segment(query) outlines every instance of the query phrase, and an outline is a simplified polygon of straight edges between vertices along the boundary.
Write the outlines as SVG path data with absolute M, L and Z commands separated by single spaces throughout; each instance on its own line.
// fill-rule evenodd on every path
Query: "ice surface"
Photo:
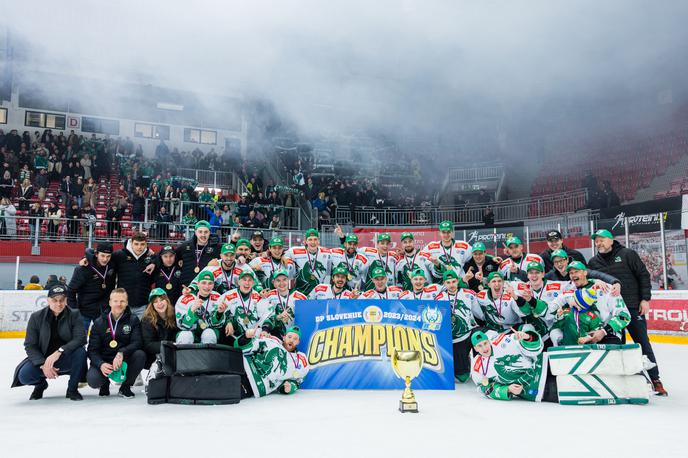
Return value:
M 668 398 L 652 397 L 649 406 L 562 406 L 521 401 L 501 402 L 484 399 L 477 394 L 473 384 L 459 385 L 454 392 L 416 391 L 420 414 L 402 414 L 396 411 L 402 391 L 300 391 L 292 396 L 272 395 L 266 398 L 244 400 L 239 405 L 213 406 L 147 405 L 140 388 L 136 387 L 136 399 L 130 400 L 117 397 L 99 398 L 96 390 L 83 388 L 84 402 L 73 402 L 64 398 L 68 378 L 62 377 L 51 383 L 42 401 L 28 401 L 31 387 L 9 389 L 15 365 L 24 357 L 22 340 L 0 338 L 0 379 L 5 380 L 5 388 L 0 391 L 0 436 L 2 440 L 2 457 L 37 456 L 44 453 L 51 458 L 132 456 L 199 457 L 338 457 L 356 458 L 361 457 L 535 457 L 688 457 L 688 346 L 655 344 L 663 381 L 670 394 Z

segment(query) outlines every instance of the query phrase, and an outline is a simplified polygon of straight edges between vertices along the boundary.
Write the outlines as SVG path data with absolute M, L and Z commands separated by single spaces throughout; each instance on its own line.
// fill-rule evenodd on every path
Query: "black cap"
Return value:
M 102 242 L 97 245 L 96 252 L 101 253 L 105 253 L 112 254 L 113 252 L 113 247 L 111 243 Z
M 67 295 L 67 289 L 65 285 L 59 284 L 55 285 L 50 288 L 48 293 L 48 297 L 51 298 L 61 295 Z
M 255 238 L 260 237 L 262 239 L 264 239 L 263 232 L 261 231 L 254 231 L 251 238 Z
M 168 245 L 164 245 L 159 254 L 162 255 L 168 253 L 175 253 L 175 249 L 172 246 Z
M 547 233 L 547 235 L 546 239 L 550 241 L 553 240 L 562 239 L 562 236 L 560 231 L 556 230 L 552 230 Z

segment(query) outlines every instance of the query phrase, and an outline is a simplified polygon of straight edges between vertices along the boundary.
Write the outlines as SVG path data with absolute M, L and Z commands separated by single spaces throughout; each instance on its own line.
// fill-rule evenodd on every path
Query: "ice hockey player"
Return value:
M 387 286 L 388 278 L 387 274 L 382 267 L 373 267 L 369 275 L 374 284 L 374 288 L 366 291 L 359 297 L 362 299 L 398 299 L 403 291 L 397 286 Z
M 360 293 L 357 289 L 352 290 L 348 289 L 347 281 L 348 269 L 341 264 L 332 270 L 331 280 L 331 284 L 319 284 L 312 290 L 308 298 L 312 300 L 341 299 L 355 299 L 359 297 Z
M 443 221 L 439 224 L 440 240 L 431 242 L 424 247 L 422 252 L 429 254 L 429 260 L 434 266 L 431 271 L 434 283 L 442 283 L 443 273 L 446 270 L 456 270 L 458 275 L 463 276 L 463 266 L 471 257 L 471 246 L 467 242 L 454 239 L 454 224 L 450 221 Z
M 589 341 L 589 334 L 600 328 L 600 324 L 599 313 L 596 306 L 596 293 L 594 289 L 590 288 L 576 289 L 573 295 L 569 295 L 569 299 L 557 312 L 557 319 L 554 324 L 554 328 L 551 334 L 554 345 L 578 345 L 583 344 Z
M 476 297 L 480 308 L 475 315 L 477 319 L 483 322 L 488 329 L 498 332 L 508 330 L 513 326 L 521 322 L 518 312 L 518 304 L 515 296 L 506 289 L 513 289 L 509 287 L 505 288 L 504 280 L 501 274 L 497 272 L 493 272 L 487 276 L 488 288 L 476 294 Z
M 289 282 L 295 280 L 296 270 L 295 265 L 293 261 L 284 255 L 284 240 L 280 237 L 273 237 L 269 242 L 268 253 L 264 256 L 254 258 L 249 264 L 251 268 L 256 274 L 257 278 L 261 283 L 263 287 L 269 290 L 274 288 L 273 282 L 274 274 L 279 270 L 286 270 Z
M 358 236 L 351 234 L 345 236 L 344 241 L 343 248 L 339 247 L 330 249 L 331 257 L 332 269 L 343 265 L 347 270 L 347 285 L 350 290 L 359 289 L 367 272 L 369 263 L 368 258 L 359 252 L 358 247 Z
M 401 294 L 399 298 L 403 300 L 433 300 L 442 290 L 442 286 L 435 284 L 426 285 L 426 270 L 417 268 L 410 274 L 411 286 L 411 290 L 404 290 Z
M 504 279 L 511 281 L 518 280 L 527 281 L 527 276 L 525 272 L 525 268 L 529 262 L 533 261 L 538 262 L 544 266 L 544 262 L 539 255 L 530 253 L 524 254 L 524 247 L 522 241 L 517 237 L 510 237 L 506 242 L 506 246 L 509 257 L 501 262 L 499 271 Z
M 368 261 L 366 274 L 362 290 L 366 291 L 374 288 L 374 282 L 371 273 L 377 267 L 381 268 L 386 273 L 388 285 L 395 285 L 395 277 L 396 265 L 398 260 L 395 253 L 390 250 L 391 246 L 391 236 L 387 233 L 382 233 L 377 236 L 376 248 L 365 247 L 359 252 L 366 257 Z
M 224 294 L 220 299 L 226 307 L 225 323 L 231 324 L 233 335 L 237 338 L 251 329 L 261 329 L 264 322 L 268 319 L 270 311 L 268 303 L 261 301 L 261 295 L 253 290 L 255 280 L 252 273 L 246 271 L 242 271 L 239 276 L 239 287 L 231 290 Z
M 211 272 L 206 271 L 199 273 L 197 284 L 198 290 L 196 294 L 191 293 L 182 295 L 178 300 L 175 306 L 175 312 L 177 325 L 180 330 L 176 338 L 176 343 L 182 344 L 203 343 L 217 343 L 221 331 L 231 335 L 231 329 L 224 329 L 226 325 L 225 313 L 227 312 L 227 306 L 222 303 L 220 294 L 213 290 L 215 279 Z
M 203 268 L 199 274 L 188 286 L 192 293 L 198 291 L 197 282 L 203 272 L 211 272 L 215 280 L 214 290 L 219 293 L 223 294 L 237 287 L 240 274 L 243 272 L 247 272 L 254 276 L 254 284 L 257 284 L 256 291 L 264 289 L 256 281 L 255 274 L 248 264 L 244 264 L 240 266 L 236 260 L 235 246 L 229 243 L 227 243 L 221 246 L 220 255 L 220 262 L 212 262 L 207 266 Z
M 263 304 L 258 309 L 268 309 L 269 313 L 268 317 L 262 325 L 262 329 L 279 338 L 283 337 L 287 328 L 293 326 L 294 322 L 296 302 L 308 298 L 296 290 L 290 293 L 289 286 L 289 275 L 286 270 L 281 269 L 275 271 L 272 275 L 271 283 L 275 286 L 262 301 L 267 302 L 267 305 Z
M 411 275 L 419 269 L 423 271 L 426 279 L 431 278 L 431 270 L 433 266 L 429 259 L 431 255 L 416 248 L 414 242 L 414 235 L 410 232 L 405 232 L 401 234 L 401 241 L 402 253 L 398 256 L 398 260 L 396 266 L 396 275 L 395 284 L 406 291 L 411 291 L 413 288 Z
M 296 269 L 296 280 L 295 289 L 307 296 L 319 284 L 324 282 L 330 276 L 331 270 L 331 255 L 329 249 L 320 246 L 320 237 L 319 232 L 315 229 L 308 229 L 305 233 L 306 247 L 299 246 L 290 248 L 285 255 L 294 262 Z

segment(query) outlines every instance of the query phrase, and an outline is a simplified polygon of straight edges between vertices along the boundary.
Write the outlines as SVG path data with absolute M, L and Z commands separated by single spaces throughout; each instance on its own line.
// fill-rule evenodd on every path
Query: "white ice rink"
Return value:
M 472 384 L 459 385 L 454 392 L 416 392 L 421 413 L 403 415 L 396 410 L 401 391 L 301 391 L 293 396 L 272 395 L 266 398 L 246 400 L 237 405 L 213 406 L 147 405 L 145 396 L 137 387 L 135 400 L 116 397 L 99 398 L 96 391 L 89 388 L 81 389 L 85 401 L 75 402 L 65 399 L 67 377 L 53 381 L 41 401 L 29 401 L 30 387 L 9 389 L 14 367 L 24 356 L 21 339 L 0 339 L 0 379 L 6 382 L 0 392 L 0 436 L 2 440 L 2 457 L 151 457 L 277 457 L 292 458 L 315 457 L 402 457 L 473 458 L 497 456 L 505 458 L 522 457 L 642 457 L 647 458 L 688 457 L 688 346 L 655 344 L 663 381 L 670 394 L 668 398 L 652 397 L 649 406 L 562 406 L 521 401 L 501 402 L 480 398 Z

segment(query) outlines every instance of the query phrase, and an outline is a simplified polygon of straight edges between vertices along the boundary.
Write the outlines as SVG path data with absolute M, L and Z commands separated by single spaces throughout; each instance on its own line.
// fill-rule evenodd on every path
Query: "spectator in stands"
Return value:
M 81 210 L 81 214 L 80 218 L 81 218 L 85 233 L 88 234 L 91 228 L 95 228 L 95 224 L 97 220 L 97 215 L 95 209 L 94 210 L 87 201 L 84 206 Z
M 619 206 L 621 204 L 620 199 L 617 193 L 613 190 L 609 181 L 604 181 L 603 186 L 602 193 L 602 197 L 604 201 L 604 208 L 607 208 Z
M 81 225 L 80 216 L 81 218 L 81 211 L 76 200 L 72 200 L 70 206 L 66 210 L 65 216 L 67 221 L 67 225 L 68 235 L 73 241 L 80 235 L 79 232 Z
M 48 386 L 47 379 L 54 379 L 61 375 L 70 375 L 66 397 L 75 401 L 84 399 L 78 391 L 78 383 L 86 364 L 86 353 L 84 348 L 86 337 L 79 312 L 67 307 L 66 287 L 57 284 L 48 291 L 48 306 L 31 314 L 28 322 L 24 344 L 27 356 L 16 369 L 12 386 L 33 385 L 34 389 L 29 400 L 40 400 Z
M 34 190 L 28 178 L 23 180 L 19 190 L 18 201 L 19 199 L 19 211 L 28 211 L 29 207 L 29 201 L 33 198 L 34 194 Z
M 561 249 L 565 251 L 569 257 L 571 261 L 579 261 L 586 265 L 585 257 L 577 250 L 565 246 L 563 240 L 561 232 L 557 230 L 552 230 L 548 232 L 546 237 L 548 248 L 541 253 L 540 256 L 544 261 L 545 265 L 545 273 L 549 272 L 555 267 L 551 258 L 554 251 Z
M 258 218 L 255 210 L 251 210 L 246 221 L 243 226 L 245 227 L 254 228 L 261 228 L 262 226 L 262 221 Z
M 161 205 L 160 209 L 157 215 L 155 220 L 157 224 L 156 225 L 159 240 L 168 240 L 170 231 L 170 226 L 172 222 L 172 216 L 168 213 L 165 205 Z
M 193 208 L 189 208 L 186 214 L 182 219 L 182 223 L 186 226 L 194 226 L 198 221 Z
M 14 180 L 12 179 L 12 175 L 9 169 L 5 170 L 0 181 L 0 198 L 5 197 L 10 198 L 14 187 Z
M 132 199 L 132 217 L 133 221 L 143 221 L 145 212 L 145 197 L 143 189 L 137 186 L 134 195 Z
M 247 199 L 248 197 L 246 193 L 243 193 L 239 202 L 237 206 L 237 215 L 241 218 L 242 224 L 245 223 L 249 216 L 250 210 L 251 212 L 251 207 Z
M 59 284 L 59 281 L 57 275 L 51 274 L 50 274 L 46 283 L 43 288 L 48 291 L 51 287 Z
M 90 156 L 89 154 L 85 154 L 80 160 L 80 164 L 83 170 L 83 178 L 87 183 L 92 177 L 92 173 L 91 169 L 92 165 L 92 161 Z
M 65 175 L 61 183 L 60 191 L 62 198 L 62 202 L 64 205 L 68 205 L 72 197 L 73 193 L 73 184 L 71 180 L 71 175 Z
M 108 210 L 106 214 L 107 226 L 107 231 L 108 237 L 113 238 L 116 231 L 119 236 L 121 233 L 121 222 L 123 211 L 121 208 L 120 209 L 114 201 Z
M 84 205 L 88 204 L 91 207 L 95 207 L 95 204 L 97 187 L 92 177 L 89 177 L 84 185 L 83 190 L 83 199 Z
M 179 330 L 176 325 L 175 312 L 175 308 L 168 297 L 164 289 L 160 288 L 154 288 L 149 295 L 149 303 L 143 315 L 141 322 L 141 328 L 143 344 L 143 349 L 146 354 L 146 358 L 144 368 L 149 370 L 160 351 L 162 341 L 174 341 Z
M 44 210 L 41 206 L 40 202 L 34 202 L 31 206 L 28 213 L 31 238 L 33 240 L 35 236 L 37 224 L 40 226 L 41 219 L 44 215 Z
M 495 216 L 491 207 L 486 207 L 482 218 L 483 223 L 486 227 L 490 227 L 494 226 L 495 222 Z
M 272 218 L 269 225 L 269 229 L 272 230 L 276 230 L 281 228 L 281 222 L 279 217 L 277 214 L 273 214 Z
M 83 199 L 84 195 L 83 191 L 84 185 L 83 180 L 81 176 L 79 176 L 73 186 L 73 190 L 72 197 L 76 202 L 78 207 L 81 208 L 83 204 Z
M 22 140 L 18 133 L 16 129 L 12 129 L 6 137 L 6 145 L 9 150 L 17 153 L 20 151 L 20 147 L 22 142 Z
M 41 202 L 45 200 L 46 192 L 49 186 L 48 173 L 47 169 L 41 169 L 35 178 L 35 186 L 38 190 L 38 198 Z
M 164 193 L 163 198 L 164 205 L 168 206 L 169 214 L 173 216 L 177 215 L 177 212 L 179 204 L 179 192 L 170 184 L 168 184 L 165 189 Z
M 109 302 L 110 312 L 98 318 L 94 323 L 92 328 L 88 346 L 88 354 L 91 364 L 87 376 L 89 386 L 95 389 L 99 389 L 99 396 L 109 396 L 110 379 L 122 382 L 119 391 L 120 397 L 131 398 L 135 396 L 131 388 L 145 363 L 146 356 L 142 348 L 142 338 L 139 318 L 128 308 L 128 296 L 126 291 L 120 287 L 111 292 Z
M 8 197 L 3 197 L 0 201 L 0 221 L 2 225 L 2 229 L 0 233 L 4 234 L 11 238 L 16 237 L 16 209 Z
M 30 281 L 24 288 L 24 290 L 43 290 L 43 288 L 40 284 L 40 280 L 38 276 L 34 275 L 30 277 Z
M 60 208 L 55 201 L 52 201 L 48 207 L 45 212 L 45 216 L 48 220 L 48 235 L 53 238 L 57 238 L 61 222 L 62 212 Z
M 159 212 L 161 199 L 162 197 L 159 190 L 158 185 L 154 183 L 151 188 L 148 195 L 149 203 L 149 215 L 155 215 Z
M 477 198 L 477 202 L 480 203 L 490 203 L 492 200 L 489 194 L 483 189 L 481 189 Z
M 612 275 L 621 282 L 621 294 L 631 315 L 631 320 L 627 328 L 634 342 L 640 344 L 643 353 L 656 365 L 656 359 L 647 334 L 647 323 L 646 318 L 650 308 L 651 292 L 650 274 L 636 251 L 625 247 L 615 240 L 609 231 L 602 229 L 592 235 L 598 253 L 589 262 L 590 268 Z M 667 395 L 659 376 L 658 366 L 648 370 L 656 393 L 663 396 Z M 622 340 L 625 342 L 625 332 Z

